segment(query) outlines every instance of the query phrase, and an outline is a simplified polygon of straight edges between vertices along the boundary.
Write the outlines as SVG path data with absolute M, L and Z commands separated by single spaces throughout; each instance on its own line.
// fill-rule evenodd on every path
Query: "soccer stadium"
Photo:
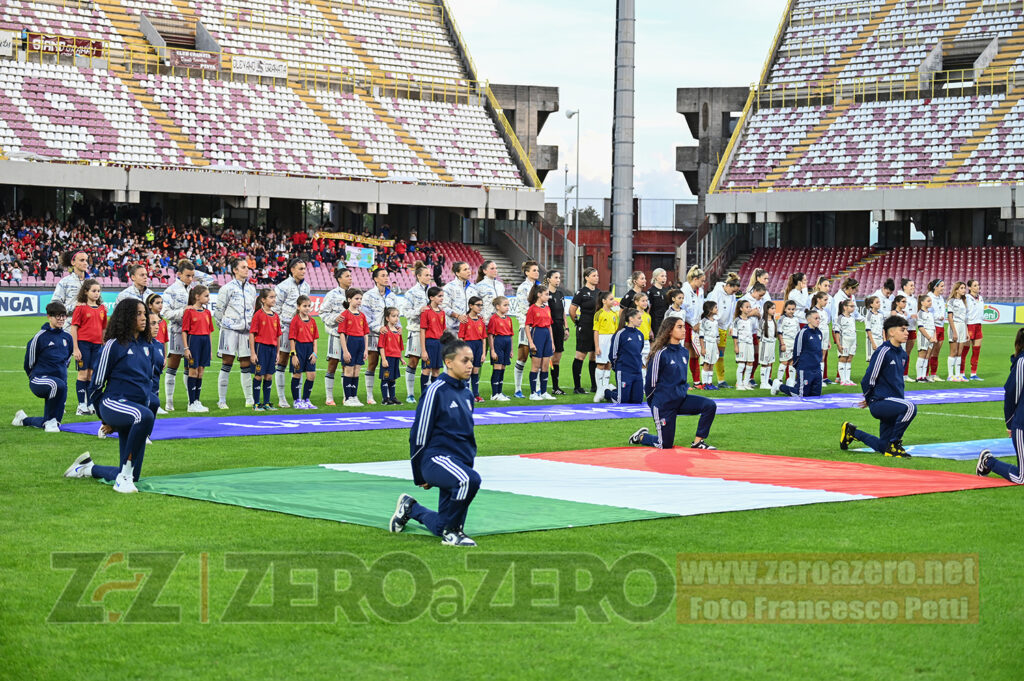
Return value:
M 626 679 L 686 678 L 1019 679 L 1012 642 L 1024 629 L 1019 578 L 1024 549 L 1013 537 L 1024 473 L 1024 200 L 1024 1 L 1018 0 L 784 0 L 700 9 L 659 2 L 570 3 L 539 9 L 438 0 L 0 0 L 0 455 L 3 459 L 0 654 L 5 679 L 111 678 Z M 681 55 L 720 40 L 719 64 L 670 63 L 672 79 L 651 76 L 650 49 L 682 39 Z M 529 83 L 561 54 L 550 38 L 609 47 L 598 67 L 582 51 L 550 67 L 565 82 Z M 654 134 L 676 87 L 672 121 L 685 147 Z M 519 80 L 493 84 L 470 50 L 488 54 L 479 63 Z

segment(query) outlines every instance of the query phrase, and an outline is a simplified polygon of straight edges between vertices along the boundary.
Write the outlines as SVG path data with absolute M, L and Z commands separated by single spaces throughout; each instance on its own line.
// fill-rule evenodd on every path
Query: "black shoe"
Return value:
M 559 388 L 556 388 L 556 389 L 552 391 L 552 395 L 557 396 L 561 396 L 566 394 L 564 391 Z
M 844 422 L 841 427 L 840 448 L 843 450 L 848 450 L 850 444 L 855 440 L 854 433 L 856 427 L 852 424 L 848 422 Z
M 891 443 L 884 455 L 888 457 L 911 458 L 911 456 L 904 448 L 901 441 L 898 441 Z
M 717 450 L 717 448 L 708 444 L 706 440 L 703 440 L 699 442 L 693 442 L 690 446 L 691 449 L 708 450 Z
M 988 475 L 990 471 L 989 460 L 991 453 L 989 449 L 985 449 L 980 452 L 976 468 L 976 474 L 983 477 Z
M 581 387 L 575 387 L 573 391 L 573 395 L 574 394 L 580 395 L 587 394 L 587 391 Z
M 410 518 L 411 507 L 417 502 L 414 498 L 406 494 L 402 494 L 398 499 L 395 512 L 391 518 L 389 525 L 390 532 L 395 533 L 399 533 L 403 531 Z

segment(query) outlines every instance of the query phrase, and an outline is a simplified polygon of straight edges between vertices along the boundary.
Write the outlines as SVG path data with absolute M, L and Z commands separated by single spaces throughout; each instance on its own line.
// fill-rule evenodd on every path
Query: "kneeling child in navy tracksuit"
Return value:
M 642 322 L 642 312 L 635 308 L 627 308 L 620 317 L 620 327 L 612 339 L 610 351 L 612 367 L 616 378 L 616 387 L 605 389 L 605 398 L 616 404 L 642 404 L 644 394 L 643 351 L 645 339 L 639 328 Z
M 696 449 L 716 449 L 706 442 L 718 407 L 713 400 L 693 395 L 688 395 L 687 372 L 689 353 L 683 344 L 686 337 L 686 323 L 684 319 L 673 317 L 666 317 L 652 346 L 649 359 L 645 390 L 656 428 L 657 436 L 650 435 L 648 428 L 641 428 L 630 437 L 629 443 L 667 449 L 673 448 L 677 415 L 700 415 L 695 438 L 690 447 Z
M 70 335 L 62 329 L 67 315 L 65 306 L 59 302 L 52 302 L 46 306 L 47 321 L 27 344 L 24 365 L 24 369 L 29 378 L 29 386 L 33 394 L 45 400 L 44 417 L 28 417 L 22 409 L 17 412 L 11 425 L 43 428 L 48 432 L 59 432 L 59 426 L 64 416 L 67 393 L 67 372 L 73 350 L 73 341 Z
M 822 385 L 822 334 L 820 330 L 821 317 L 817 309 L 811 309 L 806 312 L 806 326 L 797 333 L 793 351 L 793 365 L 796 375 L 796 386 L 784 385 L 779 378 L 773 383 L 771 393 L 776 396 L 780 392 L 792 397 L 816 397 L 821 395 Z

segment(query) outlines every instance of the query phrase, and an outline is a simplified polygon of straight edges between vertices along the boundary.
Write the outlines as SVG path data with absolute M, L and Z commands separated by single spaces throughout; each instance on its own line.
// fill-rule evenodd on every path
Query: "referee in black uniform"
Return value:
M 652 286 L 647 292 L 649 300 L 649 312 L 651 316 L 651 327 L 656 335 L 664 319 L 667 310 L 671 302 L 666 297 L 667 291 L 666 287 L 667 279 L 667 274 L 665 270 L 661 268 L 657 268 L 652 273 Z
M 589 355 L 590 360 L 588 368 L 591 380 L 592 392 L 596 392 L 596 366 L 594 353 L 595 345 L 593 325 L 600 292 L 598 288 L 599 274 L 595 268 L 589 267 L 583 273 L 584 286 L 575 293 L 569 309 L 569 317 L 576 326 L 576 349 L 573 367 L 574 394 L 586 394 L 581 385 L 581 376 L 584 359 Z

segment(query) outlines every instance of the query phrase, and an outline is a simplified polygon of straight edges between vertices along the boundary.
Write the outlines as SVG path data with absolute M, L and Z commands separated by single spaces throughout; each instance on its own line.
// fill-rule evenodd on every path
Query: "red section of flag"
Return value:
M 907 469 L 848 462 L 722 451 L 709 451 L 680 448 L 666 451 L 637 447 L 629 447 L 532 454 L 524 457 L 562 462 L 703 478 L 710 478 L 877 497 L 893 497 L 919 494 L 1011 486 L 1009 482 L 995 476 L 987 477 L 944 471 Z

